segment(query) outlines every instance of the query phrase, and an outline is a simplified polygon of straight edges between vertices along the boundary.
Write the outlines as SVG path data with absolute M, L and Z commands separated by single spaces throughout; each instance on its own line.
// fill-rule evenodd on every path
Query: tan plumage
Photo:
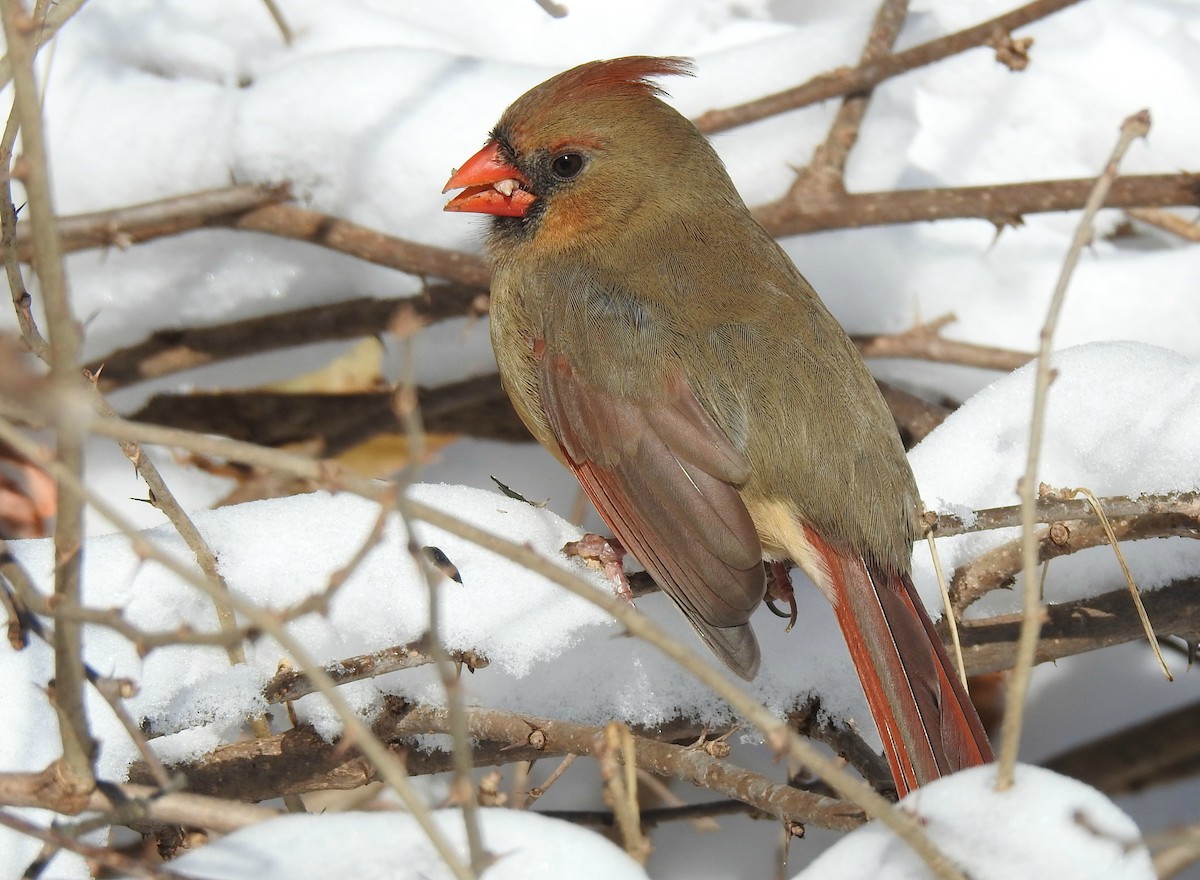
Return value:
M 446 208 L 496 214 L 489 240 L 494 269 L 490 326 L 500 371 L 515 407 L 536 438 L 572 469 L 617 537 L 655 577 L 718 656 L 742 677 L 753 678 L 761 658 L 748 620 L 765 594 L 762 558 L 797 561 L 830 599 L 838 613 L 901 791 L 953 769 L 990 759 L 985 736 L 915 596 L 908 574 L 918 510 L 918 494 L 893 422 L 870 374 L 845 333 L 775 241 L 753 220 L 711 146 L 692 124 L 659 99 L 649 77 L 690 71 L 685 60 L 636 57 L 582 65 L 533 89 L 508 108 L 486 146 L 451 178 L 448 188 L 469 187 Z

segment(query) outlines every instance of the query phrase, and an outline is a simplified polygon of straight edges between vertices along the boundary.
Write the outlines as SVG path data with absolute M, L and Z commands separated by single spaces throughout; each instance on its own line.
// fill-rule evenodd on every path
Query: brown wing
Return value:
M 568 357 L 542 349 L 538 369 L 538 383 L 543 410 L 567 462 L 613 533 L 676 603 L 716 655 L 744 679 L 754 678 L 759 664 L 759 647 L 747 621 L 764 596 L 765 582 L 758 534 L 736 488 L 748 477 L 748 463 L 700 405 L 683 375 L 671 379 L 653 406 L 602 391 L 581 379 Z

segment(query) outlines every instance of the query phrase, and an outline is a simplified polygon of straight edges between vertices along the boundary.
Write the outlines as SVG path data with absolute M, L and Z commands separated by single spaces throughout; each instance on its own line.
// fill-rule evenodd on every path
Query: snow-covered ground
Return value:
M 566 19 L 552 19 L 531 0 L 399 4 L 370 0 L 280 0 L 297 39 L 285 47 L 261 0 L 92 0 L 46 53 L 46 109 L 59 211 L 92 211 L 238 182 L 286 182 L 311 207 L 417 241 L 477 251 L 483 221 L 440 213 L 447 171 L 475 151 L 505 106 L 527 88 L 575 62 L 636 53 L 694 55 L 699 76 L 665 83 L 676 106 L 691 115 L 777 90 L 856 59 L 876 4 L 862 0 L 571 1 Z M 877 90 L 846 175 L 851 191 L 1092 176 L 1103 166 L 1124 117 L 1146 106 L 1153 115 L 1152 135 L 1129 150 L 1126 172 L 1194 171 L 1200 150 L 1200 7 L 1191 0 L 1089 0 L 1021 31 L 1035 38 L 1030 68 L 1014 74 L 980 49 L 889 82 Z M 1061 322 L 1041 480 L 1107 494 L 1200 489 L 1200 250 L 1141 227 L 1133 238 L 1096 239 L 1076 272 Z M 469 699 L 479 704 L 589 722 L 728 717 L 721 703 L 588 605 L 468 544 L 421 526 L 419 540 L 439 546 L 461 570 L 464 584 L 442 584 L 447 642 L 483 650 L 493 665 L 467 680 Z M 1036 214 L 1001 234 L 981 220 L 821 233 L 784 241 L 788 251 L 851 332 L 893 332 L 953 310 L 949 337 L 1033 351 L 1077 216 Z M 308 246 L 250 233 L 209 230 L 128 248 L 70 256 L 72 299 L 87 328 L 86 356 L 95 358 L 159 329 L 215 323 L 366 295 L 404 297 L 419 289 L 417 279 Z M 1013 503 L 1027 438 L 1032 377 L 908 362 L 873 363 L 883 378 L 970 401 L 910 456 L 927 506 L 951 511 Z M 234 590 L 277 608 L 321 588 L 367 536 L 375 511 L 352 497 L 315 495 L 197 514 Z M 283 654 L 270 640 L 255 644 L 248 666 L 232 670 L 219 649 L 168 649 L 141 660 L 126 642 L 103 630 L 88 631 L 88 660 L 105 674 L 134 678 L 142 689 L 129 708 L 152 724 L 164 757 L 192 758 L 233 735 Z M 577 494 L 573 480 L 539 449 L 463 440 L 444 449 L 421 479 L 475 487 L 419 486 L 420 498 L 554 556 L 580 530 L 563 520 Z M 1129 645 L 1038 670 L 1022 759 L 1032 761 L 1196 698 L 1196 671 L 1165 684 L 1143 645 Z M 329 618 L 298 620 L 291 628 L 322 661 L 413 640 L 425 629 L 426 594 L 397 521 L 337 597 Z M 827 604 L 814 590 L 800 589 L 801 625 L 788 635 L 768 613 L 757 616 L 765 666 L 752 690 L 769 706 L 783 710 L 815 691 L 834 712 L 868 717 Z M 85 596 L 90 605 L 121 605 L 144 628 L 212 624 L 210 604 L 153 563 L 139 564 L 125 540 L 94 515 L 85 560 Z M 717 135 L 714 141 L 749 204 L 777 198 L 824 136 L 835 107 L 830 102 Z M 54 718 L 42 692 L 53 671 L 51 653 L 37 644 L 18 654 L 0 646 L 0 770 L 40 769 L 58 754 Z M 775 826 L 729 818 L 715 836 L 663 828 L 648 870 L 653 877 L 771 877 Z M 313 369 L 338 346 L 323 346 L 172 377 L 115 394 L 116 405 L 131 409 L 154 390 L 256 385 Z M 458 320 L 418 337 L 418 380 L 432 385 L 492 369 L 484 323 Z M 900 40 L 900 49 L 1006 11 L 1013 0 L 917 0 Z M 1136 578 L 1149 589 L 1198 571 L 1200 547 L 1177 538 L 1125 547 Z M 1056 601 L 1122 584 L 1112 552 L 1102 547 L 1052 565 L 1047 592 Z M 965 798 L 990 817 L 1010 812 L 980 773 L 910 797 L 912 810 L 951 821 Z M 1118 799 L 1145 833 L 1199 818 L 1194 784 Z M 114 502 L 145 496 L 114 444 L 96 441 L 89 452 L 89 480 Z M 421 669 L 341 689 L 368 715 L 387 693 L 438 700 L 434 675 Z M 93 709 L 104 775 L 119 779 L 135 752 L 104 706 Z M 219 480 L 174 466 L 160 453 L 168 480 L 190 508 L 203 509 L 227 489 Z M 1104 810 L 1103 799 L 1029 770 L 1026 803 L 1052 794 Z M 37 846 L 0 829 L 0 878 L 19 877 Z M 1009 535 L 987 534 L 942 541 L 943 564 L 957 565 Z M 1033 835 L 996 822 L 992 842 L 1019 834 L 1032 859 L 1062 842 L 1066 833 Z M 305 860 L 295 842 L 322 832 L 308 829 L 241 833 Z M 683 639 L 694 637 L 661 595 L 637 604 Z M 17 552 L 44 585 L 50 578 L 50 548 L 34 541 Z M 331 735 L 338 723 L 318 697 L 304 698 L 296 710 Z M 834 836 L 817 833 L 792 845 L 792 870 L 810 861 Z M 1080 866 L 1112 849 L 1112 841 L 1075 835 Z M 550 507 L 541 511 L 495 493 L 489 474 Z M 326 834 L 366 841 L 391 832 L 346 822 Z M 916 579 L 936 608 L 928 551 L 916 550 Z M 148 505 L 130 500 L 121 510 L 145 527 L 162 521 Z M 536 840 L 550 831 L 496 825 L 505 841 Z M 183 558 L 182 542 L 164 527 L 150 537 Z M 81 864 L 60 857 L 51 876 L 83 876 Z M 828 862 L 804 876 L 851 876 Z M 1134 826 L 1098 820 L 1119 837 L 1135 835 Z M 1122 214 L 1102 212 L 1100 232 L 1112 231 Z M 1152 876 L 1133 860 L 1126 873 L 1088 876 Z M 1023 876 L 1059 870 L 1034 860 Z M 385 367 L 394 379 L 402 366 L 394 351 Z M 554 862 L 555 876 L 585 876 Z M 988 599 L 993 612 L 1016 596 Z

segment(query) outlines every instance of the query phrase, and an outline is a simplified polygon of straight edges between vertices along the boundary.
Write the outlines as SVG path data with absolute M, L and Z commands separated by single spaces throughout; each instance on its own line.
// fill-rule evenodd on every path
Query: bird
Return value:
M 534 87 L 507 108 L 479 151 L 454 170 L 443 191 L 459 190 L 444 210 L 491 215 L 486 244 L 491 265 L 490 334 L 503 386 L 531 435 L 572 471 L 619 543 L 645 567 L 715 655 L 740 677 L 751 681 L 760 669 L 761 652 L 749 620 L 768 592 L 768 571 L 797 564 L 833 605 L 900 795 L 945 774 L 992 760 L 987 736 L 910 579 L 912 543 L 919 534 L 919 493 L 890 411 L 854 344 L 777 242 L 751 215 L 712 145 L 690 121 L 664 101 L 660 77 L 695 74 L 690 58 L 634 56 L 581 64 Z

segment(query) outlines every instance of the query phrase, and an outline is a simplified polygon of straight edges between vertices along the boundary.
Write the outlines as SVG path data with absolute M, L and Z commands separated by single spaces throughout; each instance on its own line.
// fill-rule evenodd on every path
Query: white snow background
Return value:
M 285 47 L 260 0 L 92 0 L 44 55 L 46 110 L 58 211 L 75 214 L 242 182 L 288 182 L 308 206 L 397 235 L 442 246 L 478 250 L 483 220 L 442 214 L 440 190 L 451 168 L 476 150 L 505 106 L 527 88 L 576 62 L 635 53 L 694 55 L 699 76 L 665 82 L 675 105 L 691 116 L 777 90 L 857 59 L 876 3 L 856 0 L 569 1 L 569 17 L 552 20 L 531 0 L 399 4 L 367 0 L 280 0 L 297 40 Z M 1190 0 L 1089 0 L 1018 32 L 1035 38 L 1030 68 L 1013 74 L 980 49 L 890 81 L 877 89 L 846 175 L 851 191 L 1093 176 L 1104 165 L 1122 119 L 1145 106 L 1153 115 L 1152 135 L 1129 150 L 1125 172 L 1193 171 L 1200 152 L 1200 6 Z M 1200 250 L 1142 227 L 1134 238 L 1096 239 L 1075 273 L 1061 325 L 1040 479 L 1057 486 L 1086 486 L 1099 495 L 1200 489 Z M 466 679 L 472 703 L 588 722 L 727 718 L 721 703 L 585 603 L 481 550 L 422 526 L 418 539 L 441 547 L 461 570 L 464 584 L 442 584 L 448 644 L 482 650 L 493 665 Z M 1002 233 L 980 220 L 819 233 L 783 243 L 850 332 L 890 332 L 953 310 L 947 336 L 1032 351 L 1078 215 L 1049 214 Z M 364 295 L 404 297 L 418 291 L 417 279 L 292 241 L 210 229 L 130 248 L 74 254 L 67 260 L 75 312 L 86 322 L 86 357 L 96 357 L 160 329 L 216 323 Z M 945 843 L 938 823 L 970 823 L 988 857 L 972 877 L 1151 877 L 1144 859 L 1117 860 L 1111 840 L 1068 832 L 1077 808 L 1122 840 L 1200 818 L 1200 786 L 1184 784 L 1117 799 L 1136 826 L 1093 791 L 1024 767 L 1012 798 L 993 796 L 985 769 L 917 791 L 907 802 Z M 970 401 L 910 456 L 928 507 L 954 511 L 1013 503 L 1026 448 L 1032 376 L 908 362 L 872 363 L 881 377 Z M 281 607 L 321 588 L 367 536 L 375 513 L 365 501 L 321 494 L 196 513 L 233 589 L 263 604 Z M 283 655 L 269 639 L 255 644 L 247 667 L 232 670 L 219 649 L 168 648 L 141 660 L 121 637 L 89 627 L 86 658 L 104 674 L 134 678 L 141 690 L 128 707 L 151 723 L 164 758 L 193 758 L 234 735 Z M 1197 673 L 1174 663 L 1177 682 L 1165 684 L 1144 645 L 1128 645 L 1038 669 L 1022 758 L 1031 762 L 1196 698 Z M 421 485 L 416 496 L 551 556 L 581 531 L 556 516 L 494 493 L 489 474 L 566 514 L 576 493 L 573 480 L 539 449 L 460 440 L 426 471 Z M 321 836 L 347 845 L 336 869 L 361 877 L 438 876 L 398 817 L 326 816 L 250 828 L 191 858 L 199 876 L 248 876 L 235 858 L 253 859 L 253 876 L 329 877 L 301 842 Z M 425 629 L 425 588 L 408 559 L 401 524 L 397 523 L 338 595 L 329 617 L 298 620 L 291 629 L 323 661 L 414 640 Z M 788 635 L 767 612 L 756 617 L 765 663 L 753 692 L 780 711 L 815 691 L 830 709 L 870 723 L 828 606 L 801 584 L 801 624 Z M 93 515 L 85 555 L 85 601 L 120 608 L 140 627 L 212 626 L 211 604 L 152 563 L 139 564 L 124 539 Z M 830 102 L 718 135 L 714 141 L 749 204 L 777 198 L 825 135 L 836 105 Z M 36 644 L 19 654 L 0 646 L 0 771 L 39 770 L 59 754 L 55 719 L 42 691 L 53 672 L 50 651 Z M 653 878 L 772 877 L 776 826 L 735 817 L 707 837 L 677 825 L 658 830 L 648 872 Z M 489 813 L 486 831 L 516 876 L 641 876 L 636 868 L 597 867 L 619 857 L 599 837 L 539 818 Z M 113 395 L 129 411 L 154 391 L 258 384 L 313 369 L 340 347 L 326 345 L 184 373 Z M 418 381 L 435 385 L 493 369 L 484 323 L 461 320 L 436 326 L 418 337 Z M 804 877 L 923 877 L 872 827 L 857 833 L 806 871 Z M 898 48 L 984 20 L 1016 5 L 1015 0 L 916 0 Z M 92 443 L 88 481 L 141 525 L 160 524 L 141 487 L 114 443 Z M 1111 551 L 1099 548 L 1051 565 L 1047 595 L 1060 601 L 1122 585 Z M 1200 548 L 1177 538 L 1125 546 L 1135 577 L 1148 589 L 1197 572 Z M 433 674 L 419 669 L 341 689 L 368 716 L 386 693 L 439 700 Z M 104 777 L 121 779 L 135 751 L 102 703 L 90 702 Z M 163 450 L 155 457 L 188 508 L 203 509 L 228 487 L 173 465 Z M 0 829 L 0 880 L 19 877 L 38 846 Z M 1012 535 L 993 533 L 941 541 L 943 564 L 955 566 Z M 50 547 L 27 541 L 16 552 L 44 586 L 50 583 Z M 638 607 L 699 647 L 669 602 L 649 596 Z M 809 862 L 838 836 L 816 831 L 791 846 L 792 870 Z M 296 710 L 329 736 L 338 725 L 319 697 L 304 698 Z M 931 608 L 938 608 L 927 550 L 916 549 L 916 576 Z M 81 862 L 60 855 L 46 877 L 87 876 Z M 571 834 L 588 843 L 550 854 L 542 842 Z M 149 537 L 185 559 L 181 541 L 163 527 Z M 980 604 L 990 613 L 1020 601 L 1015 591 Z M 736 756 L 780 774 L 747 745 Z M 1053 860 L 1067 839 L 1074 875 Z M 857 865 L 833 860 L 860 840 Z M 1102 234 L 1122 218 L 1111 210 L 1098 218 Z M 1017 813 L 1044 817 L 1043 823 L 1005 824 Z

